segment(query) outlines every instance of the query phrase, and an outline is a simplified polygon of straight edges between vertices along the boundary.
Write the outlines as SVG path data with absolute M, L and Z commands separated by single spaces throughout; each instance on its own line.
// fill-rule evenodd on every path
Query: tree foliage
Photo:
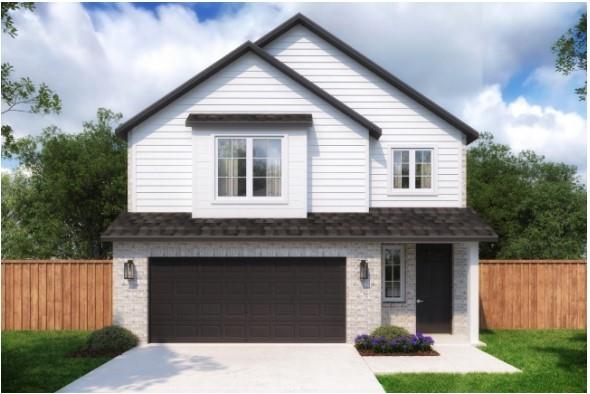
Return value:
M 552 48 L 553 53 L 556 55 L 556 70 L 567 76 L 577 70 L 587 70 L 587 14 L 583 13 L 574 27 L 570 29 L 556 41 Z M 585 81 L 584 86 L 575 89 L 576 93 L 582 101 L 586 100 L 587 88 L 587 81 Z
M 100 243 L 100 235 L 119 213 L 126 209 L 126 143 L 114 136 L 113 127 L 121 118 L 121 114 L 99 108 L 96 120 L 84 123 L 82 133 L 69 135 L 54 127 L 46 128 L 39 138 L 27 137 L 15 141 L 15 155 L 21 163 L 21 169 L 12 175 L 2 175 L 2 236 L 3 258 L 98 258 L 107 257 L 110 252 L 108 245 Z
M 2 114 L 10 112 L 19 112 L 37 114 L 60 113 L 62 109 L 61 98 L 44 83 L 36 85 L 29 77 L 13 78 L 14 68 L 11 64 L 6 62 L 1 64 L 1 76 L 2 98 L 3 105 Z M 33 12 L 35 8 L 34 3 L 1 3 L 2 27 L 3 32 L 14 38 L 17 36 L 17 30 L 10 12 L 19 9 L 26 9 Z M 3 138 L 2 153 L 2 157 L 11 157 L 15 152 L 13 130 L 11 126 L 7 124 L 2 124 L 1 130 L 1 134 Z
M 483 258 L 580 258 L 586 254 L 586 189 L 578 181 L 575 167 L 546 161 L 543 157 L 529 151 L 513 154 L 508 146 L 495 143 L 491 134 L 483 133 L 477 145 L 468 151 L 468 182 L 467 187 L 468 205 L 481 215 L 485 221 L 495 229 L 499 236 L 499 242 L 482 244 L 479 255 Z
M 8 35 L 13 38 L 17 36 L 17 30 L 14 24 L 14 21 L 11 14 L 12 11 L 20 9 L 26 9 L 30 11 L 35 11 L 35 4 L 31 2 L 1 2 L 1 13 L 2 31 Z

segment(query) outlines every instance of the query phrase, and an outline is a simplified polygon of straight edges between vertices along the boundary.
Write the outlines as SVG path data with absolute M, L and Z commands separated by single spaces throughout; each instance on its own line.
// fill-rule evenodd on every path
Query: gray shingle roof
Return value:
M 125 240 L 228 240 L 244 239 L 293 240 L 322 240 L 329 239 L 386 241 L 391 242 L 438 242 L 473 241 L 497 241 L 497 235 L 471 208 L 373 208 L 367 213 L 309 213 L 307 218 L 215 219 L 192 218 L 190 213 L 122 213 L 107 229 L 102 235 L 102 241 Z

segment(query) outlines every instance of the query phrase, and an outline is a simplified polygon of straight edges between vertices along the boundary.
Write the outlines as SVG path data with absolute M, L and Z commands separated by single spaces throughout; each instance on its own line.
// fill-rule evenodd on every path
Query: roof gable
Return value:
M 276 39 L 297 25 L 301 25 L 308 29 L 312 32 L 332 45 L 336 48 L 350 57 L 417 102 L 422 105 L 430 111 L 456 128 L 466 136 L 467 143 L 471 143 L 479 137 L 479 133 L 470 126 L 422 94 L 374 62 L 364 55 L 341 40 L 308 18 L 304 14 L 299 13 L 282 24 L 255 42 L 258 46 L 263 47 Z
M 255 44 L 248 41 L 225 56 L 157 101 L 152 104 L 119 126 L 116 130 L 116 135 L 122 138 L 126 138 L 128 132 L 133 128 L 178 98 L 214 75 L 219 71 L 245 54 L 251 52 L 290 78 L 324 100 L 343 113 L 369 130 L 370 135 L 378 139 L 381 135 L 381 128 L 304 77 L 277 59 L 272 56 Z

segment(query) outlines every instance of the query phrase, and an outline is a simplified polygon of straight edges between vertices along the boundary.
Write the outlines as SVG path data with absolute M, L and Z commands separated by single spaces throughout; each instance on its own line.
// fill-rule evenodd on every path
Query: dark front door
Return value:
M 345 258 L 151 258 L 149 270 L 149 342 L 345 342 Z
M 416 254 L 417 265 L 416 270 L 417 279 L 416 290 L 416 313 L 417 320 L 416 325 L 417 331 L 425 333 L 451 333 L 452 301 L 451 295 L 452 289 L 452 244 L 418 244 Z

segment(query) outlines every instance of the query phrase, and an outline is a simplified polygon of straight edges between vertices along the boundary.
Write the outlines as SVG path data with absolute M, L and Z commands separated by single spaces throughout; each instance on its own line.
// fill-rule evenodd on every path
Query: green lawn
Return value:
M 1 339 L 1 354 L 2 358 L 1 385 L 2 392 L 54 392 L 59 389 L 102 364 L 110 359 L 109 357 L 91 358 L 68 357 L 68 353 L 82 345 L 90 333 L 85 331 L 3 331 Z
M 457 374 L 410 374 L 378 375 L 379 380 L 387 392 L 586 392 L 586 330 L 499 330 L 482 333 L 481 340 L 487 344 L 485 351 L 515 366 L 524 372 L 516 374 L 487 374 L 481 373 Z

